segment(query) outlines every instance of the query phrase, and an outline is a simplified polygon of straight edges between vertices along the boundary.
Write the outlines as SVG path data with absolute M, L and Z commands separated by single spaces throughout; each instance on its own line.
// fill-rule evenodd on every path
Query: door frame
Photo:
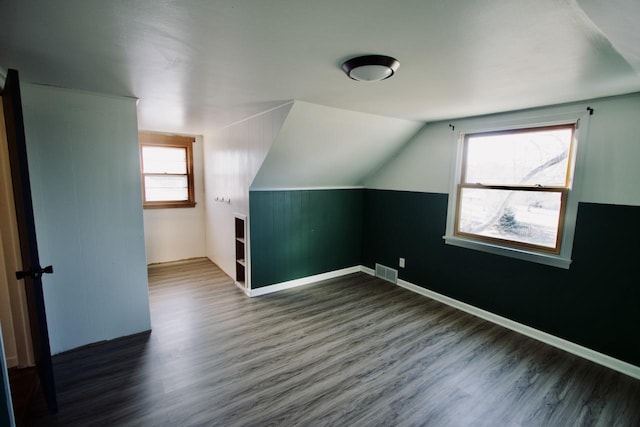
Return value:
M 5 268 L 0 274 L 5 276 L 8 287 L 8 302 L 12 323 L 12 328 L 4 327 L 5 351 L 7 348 L 9 339 L 15 344 L 15 363 L 10 363 L 9 367 L 16 366 L 20 368 L 34 366 L 35 362 L 32 349 L 25 291 L 23 285 L 15 276 L 15 271 L 22 270 L 18 231 L 15 210 L 15 203 L 13 194 L 4 116 L 2 103 L 0 103 L 0 234 L 2 238 L 1 242 Z M 7 353 L 7 359 L 11 356 Z
M 9 68 L 2 93 L 2 97 L 14 197 L 23 271 L 16 271 L 16 277 L 24 281 L 33 351 L 39 378 L 49 412 L 53 414 L 58 410 L 44 298 L 41 278 L 43 273 L 53 273 L 51 266 L 43 269 L 40 265 L 32 200 L 27 151 L 18 72 Z

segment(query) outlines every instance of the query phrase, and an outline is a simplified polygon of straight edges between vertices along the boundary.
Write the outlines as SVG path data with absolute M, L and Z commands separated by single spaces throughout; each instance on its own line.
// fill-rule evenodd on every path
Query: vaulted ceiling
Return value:
M 139 126 L 143 129 L 196 133 L 218 128 L 292 99 L 350 110 L 411 120 L 424 121 L 490 113 L 640 91 L 640 56 L 637 23 L 640 18 L 640 3 L 635 0 L 503 0 L 479 1 L 423 0 L 270 0 L 135 0 L 0 0 L 0 67 L 18 69 L 23 81 L 139 98 Z M 348 79 L 340 69 L 341 62 L 353 55 L 379 53 L 396 57 L 402 65 L 394 78 L 378 83 L 360 83 Z

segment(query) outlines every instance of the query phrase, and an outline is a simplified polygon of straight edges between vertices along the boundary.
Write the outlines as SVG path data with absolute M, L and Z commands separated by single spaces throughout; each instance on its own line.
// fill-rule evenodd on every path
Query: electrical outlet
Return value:
M 399 266 L 400 268 L 404 268 L 405 266 L 405 258 L 399 258 Z

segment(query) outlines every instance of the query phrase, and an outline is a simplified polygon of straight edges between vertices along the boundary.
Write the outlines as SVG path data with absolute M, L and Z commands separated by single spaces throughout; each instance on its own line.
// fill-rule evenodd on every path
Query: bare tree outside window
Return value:
M 533 248 L 559 254 L 565 204 L 570 183 L 571 154 L 575 124 L 550 127 L 522 129 L 489 133 L 468 134 L 465 138 L 463 156 L 462 176 L 458 189 L 458 201 L 455 234 L 475 239 L 529 249 Z

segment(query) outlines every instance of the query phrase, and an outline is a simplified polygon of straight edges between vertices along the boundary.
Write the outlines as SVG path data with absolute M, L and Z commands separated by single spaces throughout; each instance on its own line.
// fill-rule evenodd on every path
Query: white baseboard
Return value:
M 478 317 L 555 347 L 637 379 L 640 379 L 640 367 L 631 364 L 572 342 L 509 319 L 432 291 L 399 279 L 397 285 L 402 287 Z
M 251 290 L 245 287 L 244 282 L 241 283 L 241 282 L 236 281 L 234 282 L 237 287 L 248 296 L 251 296 L 250 293 Z
M 564 339 L 468 304 L 416 285 L 399 278 L 397 285 L 411 291 L 435 300 L 488 321 L 578 356 L 637 379 L 640 379 L 640 367 L 631 364 Z M 375 277 L 375 271 L 365 266 L 360 265 L 316 275 L 249 290 L 243 290 L 251 297 L 258 296 L 283 290 L 315 283 L 320 281 L 338 277 L 357 272 L 362 272 Z
M 252 297 L 263 295 L 283 290 L 315 283 L 320 281 L 334 278 L 362 271 L 360 265 L 346 268 L 293 280 L 271 285 L 253 289 L 250 289 L 248 295 Z
M 364 273 L 368 274 L 372 276 L 375 276 L 375 270 L 361 265 L 360 267 L 360 271 Z
M 416 285 L 398 278 L 397 285 L 411 291 L 430 298 L 488 321 L 560 349 L 637 379 L 640 379 L 640 367 L 631 364 L 569 341 L 531 327 L 493 313 L 435 292 Z M 371 275 L 375 275 L 375 271 L 362 266 L 362 271 Z

